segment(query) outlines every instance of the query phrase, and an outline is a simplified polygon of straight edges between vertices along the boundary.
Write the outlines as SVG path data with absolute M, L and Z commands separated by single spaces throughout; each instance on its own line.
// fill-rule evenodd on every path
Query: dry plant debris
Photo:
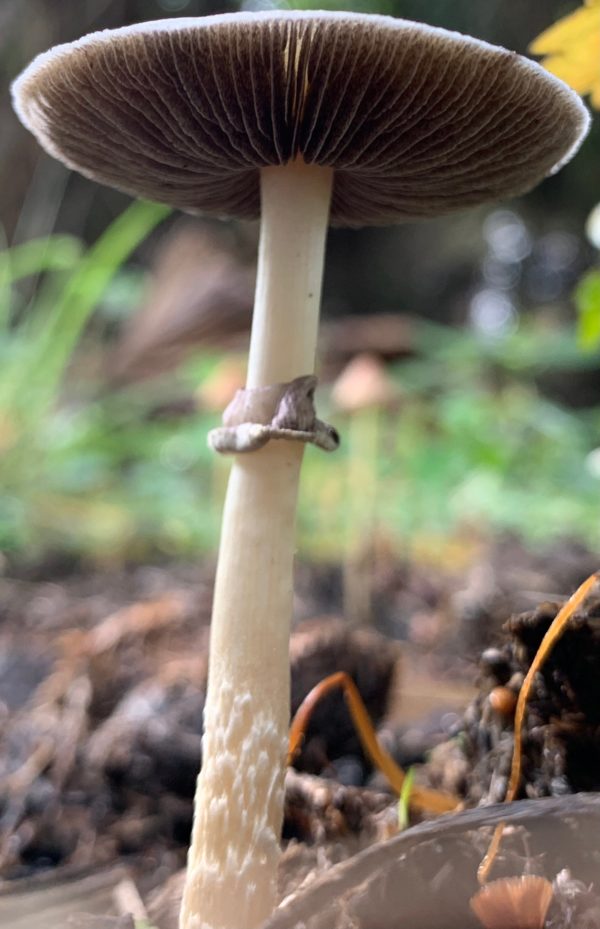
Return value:
M 102 620 L 97 598 L 70 601 L 53 590 L 44 607 L 58 612 L 47 619 L 48 633 L 37 632 L 37 646 L 48 658 L 41 672 L 35 666 L 28 700 L 0 719 L 0 875 L 4 878 L 25 877 L 47 867 L 98 866 L 126 855 L 142 855 L 148 869 L 169 873 L 181 865 L 191 823 L 191 800 L 201 756 L 201 724 L 207 665 L 206 625 L 197 632 L 197 593 L 186 589 L 168 589 L 142 601 L 112 609 Z M 301 623 L 291 642 L 292 704 L 295 708 L 322 675 L 342 666 L 354 677 L 372 718 L 380 719 L 386 706 L 398 657 L 397 647 L 372 631 L 349 631 L 342 621 L 324 619 Z M 333 783 L 331 791 L 302 790 L 297 780 L 286 805 L 286 834 L 308 843 L 349 840 L 348 855 L 358 833 L 377 838 L 367 826 L 370 793 L 361 805 L 360 793 Z M 300 761 L 306 769 L 318 771 L 340 756 L 355 757 L 361 771 L 359 742 L 341 700 L 332 695 L 312 721 Z M 27 608 L 25 603 L 5 619 L 3 647 L 9 647 L 11 623 L 15 631 L 15 658 L 24 674 L 29 668 L 18 642 Z M 189 658 L 191 641 L 198 655 Z M 82 625 L 79 629 L 69 628 L 74 619 Z
M 31 867 L 64 861 L 97 864 L 124 853 L 146 849 L 165 874 L 179 867 L 190 819 L 190 798 L 200 753 L 200 733 L 191 734 L 190 723 L 201 715 L 200 693 L 206 673 L 205 660 L 185 658 L 196 619 L 186 592 L 174 589 L 112 612 L 80 631 L 63 633 L 50 671 L 26 706 L 3 720 L 0 735 L 5 746 L 12 725 L 19 728 L 18 757 L 3 774 L 3 787 L 10 802 L 0 810 L 0 823 L 5 832 L 4 874 L 26 874 Z M 591 789 L 598 785 L 588 763 L 599 721 L 597 671 L 600 650 L 595 620 L 600 613 L 599 599 L 591 595 L 579 609 L 537 677 L 525 722 L 523 793 L 539 796 L 558 792 L 557 772 L 562 771 L 561 790 L 581 788 L 584 774 Z M 284 894 L 322 871 L 325 859 L 331 865 L 391 833 L 389 798 L 290 773 L 287 780 L 286 833 L 312 845 L 312 852 L 294 853 Z M 501 793 L 496 768 L 502 756 L 505 788 L 510 767 L 514 703 L 528 669 L 559 608 L 556 604 L 545 604 L 508 622 L 509 642 L 485 653 L 482 694 L 466 719 L 466 744 L 477 734 L 479 753 L 471 754 L 470 800 Z M 292 641 L 295 704 L 330 670 L 344 664 L 359 684 L 371 714 L 381 717 L 398 653 L 377 648 L 377 636 L 360 629 L 348 636 L 343 623 L 316 621 L 304 624 Z M 333 758 L 352 750 L 352 723 L 341 695 L 331 692 L 326 707 L 317 707 L 309 728 L 308 752 L 302 757 L 317 769 L 323 765 L 323 726 L 330 725 L 326 754 Z M 566 929 L 579 925 L 563 914 L 586 914 L 582 925 L 596 929 L 598 901 L 593 888 L 581 885 L 576 876 L 556 892 L 544 929 Z M 83 818 L 72 802 L 82 787 L 81 804 L 94 802 Z M 189 771 L 188 783 L 172 789 L 176 772 Z M 129 664 L 129 676 L 120 677 L 120 665 Z M 82 613 L 62 605 L 66 616 Z M 104 804 L 104 818 L 95 818 Z
M 288 763 L 292 763 L 300 748 L 303 737 L 316 704 L 332 689 L 342 688 L 349 710 L 365 751 L 375 766 L 384 773 L 396 793 L 400 796 L 405 780 L 405 774 L 392 757 L 379 742 L 368 712 L 357 688 L 350 676 L 344 672 L 337 672 L 323 680 L 310 691 L 295 714 L 290 731 Z M 410 801 L 416 807 L 431 813 L 439 814 L 449 812 L 457 808 L 460 802 L 457 797 L 414 785 L 411 790 Z

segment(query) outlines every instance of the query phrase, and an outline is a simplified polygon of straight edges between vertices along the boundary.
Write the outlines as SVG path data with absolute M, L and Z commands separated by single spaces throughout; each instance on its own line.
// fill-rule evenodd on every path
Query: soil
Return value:
M 488 887 L 503 904 L 503 918 L 499 918 L 497 906 L 491 929 L 597 929 L 600 899 L 596 885 L 600 866 L 600 853 L 597 837 L 600 826 L 600 795 L 580 794 L 567 797 L 519 801 L 509 806 L 480 807 L 426 822 L 364 850 L 313 879 L 303 892 L 282 903 L 263 929 L 389 929 L 397 929 L 398 925 L 419 929 L 482 929 L 468 902 L 478 891 L 477 866 L 498 823 L 506 823 L 494 880 Z M 540 917 L 539 900 L 511 914 L 510 902 L 514 899 L 514 875 L 524 876 L 527 884 L 552 882 L 552 907 Z M 573 874 L 564 870 L 564 859 L 572 861 Z
M 201 761 L 201 724 L 206 682 L 210 583 L 201 574 L 141 568 L 128 575 L 78 577 L 58 582 L 6 579 L 1 582 L 3 610 L 0 643 L 0 877 L 10 881 L 50 867 L 102 865 L 128 855 L 144 854 L 150 860 L 148 870 L 172 871 L 183 863 L 191 826 L 193 790 Z M 330 617 L 298 623 L 291 645 L 293 711 L 316 682 L 335 671 L 344 669 L 356 682 L 372 719 L 380 721 L 388 704 L 398 660 L 398 647 L 373 630 L 350 630 L 341 620 Z M 340 693 L 333 693 L 319 706 L 309 727 L 297 765 L 300 770 L 320 772 L 339 760 L 338 768 L 348 781 L 363 784 L 370 769 Z M 300 803 L 292 791 L 285 829 L 286 837 L 314 841 L 337 829 L 362 832 L 360 813 L 338 793 L 331 826 L 323 826 L 328 815 L 322 803 L 319 826 L 313 800 Z
M 535 679 L 529 701 L 523 737 L 523 773 L 518 797 L 563 796 L 581 791 L 600 791 L 600 596 L 589 597 L 584 607 L 577 612 Z M 461 792 L 469 805 L 498 802 L 504 799 L 512 759 L 513 737 L 513 712 L 520 687 L 543 637 L 563 603 L 547 602 L 530 611 L 511 617 L 505 625 L 506 641 L 499 647 L 485 649 L 481 659 L 480 692 L 465 713 L 460 729 L 460 747 L 466 762 Z
M 128 863 L 144 898 L 155 888 L 152 912 L 158 929 L 170 929 L 191 825 L 193 787 L 201 761 L 201 723 L 206 677 L 213 566 L 167 566 L 100 572 L 15 571 L 0 579 L 0 878 L 13 891 L 49 872 L 59 885 L 62 874 Z M 563 599 L 597 566 L 589 553 L 567 543 L 554 553 L 528 553 L 507 539 L 489 550 L 479 548 L 468 571 L 424 568 L 386 556 L 379 558 L 373 582 L 373 623 L 370 629 L 352 629 L 339 617 L 342 596 L 340 567 L 300 565 L 291 655 L 293 709 L 321 678 L 343 669 L 353 677 L 388 750 L 403 764 L 417 764 L 417 781 L 459 793 L 470 806 L 503 799 L 512 752 L 512 716 L 496 708 L 499 687 L 516 694 L 537 646 Z M 288 845 L 282 879 L 282 897 L 313 879 L 314 875 L 387 838 L 397 827 L 396 800 L 363 753 L 341 694 L 331 694 L 314 715 L 294 771 L 288 776 L 284 837 Z M 577 791 L 600 790 L 600 649 L 599 602 L 593 602 L 577 615 L 537 680 L 527 718 L 522 797 L 565 797 Z M 116 913 L 113 927 L 130 925 Z M 475 695 L 463 718 L 461 708 Z

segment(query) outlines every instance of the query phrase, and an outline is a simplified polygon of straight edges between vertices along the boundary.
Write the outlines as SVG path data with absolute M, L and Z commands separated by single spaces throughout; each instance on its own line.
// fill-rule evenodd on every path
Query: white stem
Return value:
M 295 515 L 302 444 L 276 441 L 259 451 L 235 458 L 226 496 L 213 608 L 209 678 L 204 721 L 203 764 L 196 793 L 194 825 L 179 929 L 257 929 L 275 909 L 289 710 L 289 631 L 292 606 Z M 325 243 L 331 193 L 332 170 L 296 162 L 282 167 L 264 168 L 261 175 L 262 217 L 257 284 L 249 360 L 248 387 L 287 381 L 313 372 Z

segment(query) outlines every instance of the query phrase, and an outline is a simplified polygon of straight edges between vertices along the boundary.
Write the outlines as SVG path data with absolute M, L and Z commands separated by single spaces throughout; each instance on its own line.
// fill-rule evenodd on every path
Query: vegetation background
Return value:
M 471 540 L 510 530 L 535 545 L 570 535 L 595 548 L 600 542 L 597 502 L 600 483 L 599 233 L 587 219 L 600 198 L 600 131 L 596 122 L 575 161 L 524 198 L 422 223 L 389 228 L 331 232 L 323 297 L 324 317 L 336 323 L 322 345 L 322 409 L 347 437 L 340 454 L 330 458 L 308 451 L 300 519 L 300 549 L 313 556 L 337 559 L 362 546 L 386 545 L 424 557 L 451 557 Z M 180 556 L 214 548 L 227 467 L 206 452 L 205 433 L 219 419 L 206 384 L 238 381 L 250 306 L 256 229 L 250 225 L 184 220 L 88 181 L 47 157 L 17 120 L 10 106 L 9 83 L 36 53 L 91 31 L 169 16 L 197 16 L 240 7 L 185 0 L 4 0 L 0 5 L 0 171 L 0 219 L 4 250 L 0 258 L 0 550 L 10 564 L 32 563 L 55 557 L 100 562 Z M 505 2 L 498 0 L 366 0 L 344 8 L 391 14 L 465 32 L 524 53 L 538 34 L 578 5 L 564 0 Z M 398 400 L 388 407 L 355 414 L 336 410 L 330 385 L 360 347 L 370 347 L 397 389 Z M 243 9 L 266 8 L 250 0 Z M 367 329 L 355 322 L 368 316 Z

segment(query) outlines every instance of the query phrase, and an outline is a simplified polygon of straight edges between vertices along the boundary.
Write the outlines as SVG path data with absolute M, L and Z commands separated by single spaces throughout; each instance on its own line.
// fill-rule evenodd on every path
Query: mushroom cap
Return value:
M 368 353 L 363 353 L 354 357 L 343 370 L 333 385 L 332 394 L 332 399 L 336 407 L 344 412 L 351 413 L 365 409 L 392 407 L 399 399 L 399 391 L 396 385 L 388 375 L 384 365 L 378 358 Z
M 92 34 L 38 56 L 12 85 L 16 113 L 48 152 L 88 177 L 135 195 L 171 204 L 184 210 L 255 219 L 260 213 L 259 169 L 297 159 L 335 169 L 331 221 L 337 225 L 376 225 L 439 214 L 526 191 L 573 156 L 586 133 L 590 117 L 576 94 L 537 64 L 514 53 L 456 33 L 385 16 L 327 12 L 270 11 L 157 21 Z
M 470 900 L 470 906 L 486 929 L 543 929 L 546 917 L 554 892 L 552 884 L 543 877 L 532 875 L 524 875 L 500 879 L 484 885 Z

